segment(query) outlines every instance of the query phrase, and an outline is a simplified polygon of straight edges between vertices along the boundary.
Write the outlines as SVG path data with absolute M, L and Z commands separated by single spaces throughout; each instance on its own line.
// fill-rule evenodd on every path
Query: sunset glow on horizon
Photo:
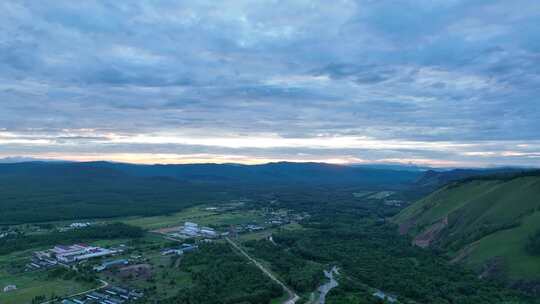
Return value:
M 174 2 L 70 2 L 5 1 L 0 4 L 0 150 L 0 157 L 25 157 L 81 161 L 102 160 L 138 163 L 232 163 L 255 164 L 278 161 L 323 162 L 342 164 L 409 164 L 444 167 L 540 166 L 539 35 L 540 1 L 523 1 L 519 7 L 506 1 L 475 2 L 465 1 L 338 1 L 330 7 L 326 1 L 235 1 L 210 1 Z

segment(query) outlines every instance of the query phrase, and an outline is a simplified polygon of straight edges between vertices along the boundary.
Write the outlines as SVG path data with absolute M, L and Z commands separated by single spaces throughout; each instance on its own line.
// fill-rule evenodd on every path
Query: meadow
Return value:
M 216 211 L 206 210 L 207 206 L 199 206 L 188 208 L 182 211 L 168 215 L 144 217 L 131 217 L 116 219 L 114 220 L 130 225 L 140 227 L 149 231 L 173 227 L 177 227 L 182 225 L 187 221 L 195 222 L 201 225 L 225 229 L 231 225 L 240 225 L 252 223 L 260 223 L 264 222 L 264 215 L 261 211 L 255 210 L 240 210 Z
M 0 286 L 5 286 L 9 284 L 17 285 L 17 290 L 0 293 L 0 303 L 5 304 L 13 304 L 30 303 L 34 297 L 43 295 L 49 298 L 53 295 L 60 296 L 68 295 L 84 291 L 95 287 L 96 285 L 70 280 L 54 279 L 49 278 L 47 271 L 13 274 L 9 274 L 4 271 L 0 271 Z

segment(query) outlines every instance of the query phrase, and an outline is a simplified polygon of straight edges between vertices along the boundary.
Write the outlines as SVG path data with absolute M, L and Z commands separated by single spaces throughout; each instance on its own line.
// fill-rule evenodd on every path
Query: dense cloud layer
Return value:
M 260 162 L 276 160 L 351 162 L 414 162 L 433 165 L 468 166 L 497 164 L 536 165 L 540 160 L 540 2 L 533 0 L 519 2 L 470 0 L 348 1 L 247 1 L 5 1 L 0 4 L 0 156 L 17 155 L 77 159 L 105 159 L 141 162 L 173 162 L 216 161 Z

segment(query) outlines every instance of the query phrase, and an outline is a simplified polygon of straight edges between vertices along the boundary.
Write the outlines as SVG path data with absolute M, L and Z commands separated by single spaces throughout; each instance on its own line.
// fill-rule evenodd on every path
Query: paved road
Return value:
M 101 286 L 89 290 L 74 294 L 64 297 L 62 297 L 63 299 L 70 298 L 82 295 L 95 291 L 105 288 L 110 285 L 109 284 L 109 283 L 103 280 L 99 280 L 102 284 Z M 55 300 L 51 300 L 49 301 L 48 301 L 40 303 L 41 304 L 48 304 L 53 302 Z
M 295 304 L 300 298 L 292 289 L 287 286 L 273 275 L 270 271 L 265 268 L 264 266 L 254 259 L 238 245 L 233 241 L 227 237 L 226 240 L 236 249 L 249 260 L 255 264 L 261 271 L 271 279 L 281 286 L 287 293 L 290 297 L 282 304 Z

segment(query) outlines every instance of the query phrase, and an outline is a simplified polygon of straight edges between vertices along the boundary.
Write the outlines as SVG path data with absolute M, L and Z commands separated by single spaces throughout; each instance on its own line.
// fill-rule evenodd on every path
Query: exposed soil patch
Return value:
M 494 279 L 503 275 L 504 273 L 504 262 L 503 258 L 499 257 L 495 257 L 486 262 L 483 267 L 482 271 L 479 276 L 480 279 L 489 278 L 490 278 Z
M 152 275 L 152 266 L 148 264 L 138 264 L 136 265 L 132 265 L 120 268 L 118 270 L 117 276 L 123 279 L 131 278 L 135 278 L 140 279 L 138 278 L 146 279 L 151 277 Z
M 399 233 L 400 235 L 404 235 L 408 234 L 410 229 L 415 226 L 415 221 L 411 219 L 407 221 L 400 224 L 399 227 Z
M 167 234 L 173 232 L 177 232 L 181 230 L 182 226 L 175 226 L 173 227 L 169 227 L 153 230 L 150 232 L 162 234 Z
M 448 226 L 448 217 L 444 217 L 443 219 L 427 228 L 423 232 L 416 236 L 414 240 L 413 239 L 413 244 L 422 248 L 426 248 L 429 247 L 432 242 L 436 239 L 439 234 L 444 228 Z
M 454 264 L 459 263 L 467 258 L 473 250 L 474 248 L 474 244 L 469 244 L 458 252 L 458 253 L 450 262 L 450 264 Z

